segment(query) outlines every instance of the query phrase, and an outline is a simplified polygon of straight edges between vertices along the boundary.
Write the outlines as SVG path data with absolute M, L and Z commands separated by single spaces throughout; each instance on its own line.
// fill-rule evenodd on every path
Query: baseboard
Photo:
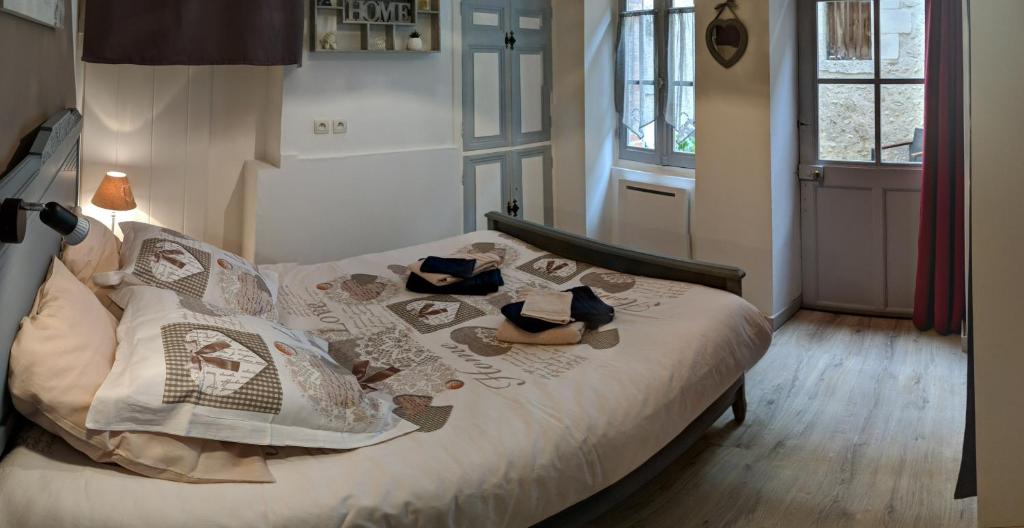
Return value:
M 771 324 L 774 332 L 780 328 L 799 311 L 803 303 L 802 294 L 794 299 L 784 308 L 769 318 Z

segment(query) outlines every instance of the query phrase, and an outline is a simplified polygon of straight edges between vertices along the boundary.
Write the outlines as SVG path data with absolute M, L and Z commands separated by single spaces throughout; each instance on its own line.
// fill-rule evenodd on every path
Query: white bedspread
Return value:
M 181 484 L 136 476 L 115 467 L 95 464 L 44 432 L 31 432 L 0 464 L 0 526 L 151 526 L 526 526 L 546 518 L 624 477 L 672 439 L 766 352 L 772 335 L 764 318 L 750 304 L 729 293 L 695 285 L 628 276 L 556 258 L 495 232 L 478 232 L 422 246 L 313 266 L 279 266 L 284 323 L 316 331 L 333 343 L 332 351 L 351 361 L 364 360 L 366 381 L 409 394 L 407 413 L 422 429 L 379 445 L 348 452 L 317 452 L 297 448 L 279 450 L 269 462 L 276 484 Z M 502 318 L 498 309 L 525 288 L 566 288 L 586 283 L 617 310 L 614 323 L 588 334 L 584 344 L 565 347 L 507 346 L 488 338 Z M 403 266 L 421 257 L 474 247 L 506 251 L 505 289 L 487 298 L 430 298 L 403 290 Z M 399 373 L 372 376 L 391 364 Z

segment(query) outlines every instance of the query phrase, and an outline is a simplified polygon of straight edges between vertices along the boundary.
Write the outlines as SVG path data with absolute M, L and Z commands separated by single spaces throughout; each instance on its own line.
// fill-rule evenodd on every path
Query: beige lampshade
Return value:
M 103 209 L 117 211 L 128 211 L 136 208 L 136 203 L 126 174 L 122 172 L 111 171 L 107 173 L 92 199 L 93 204 Z

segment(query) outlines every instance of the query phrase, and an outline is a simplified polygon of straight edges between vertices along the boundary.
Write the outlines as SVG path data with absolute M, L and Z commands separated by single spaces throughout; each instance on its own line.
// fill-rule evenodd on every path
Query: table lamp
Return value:
M 111 231 L 114 231 L 116 223 L 116 212 L 121 211 L 128 211 L 136 208 L 136 203 L 126 174 L 122 172 L 110 171 L 105 176 L 94 195 L 91 201 L 97 207 L 111 211 Z

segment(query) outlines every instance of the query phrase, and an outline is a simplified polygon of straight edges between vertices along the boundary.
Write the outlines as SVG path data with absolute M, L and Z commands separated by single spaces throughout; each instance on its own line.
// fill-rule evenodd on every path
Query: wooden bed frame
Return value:
M 496 212 L 486 213 L 489 229 L 500 231 L 549 252 L 593 265 L 629 274 L 694 283 L 742 295 L 741 282 L 746 273 L 737 268 L 710 263 L 672 258 L 640 252 L 606 244 L 545 226 L 515 218 Z M 584 526 L 619 503 L 660 473 L 683 454 L 731 407 L 736 423 L 742 423 L 746 417 L 745 377 L 741 377 L 721 395 L 677 436 L 642 465 L 622 479 L 601 491 L 536 525 L 547 528 Z
M 23 317 L 27 315 L 34 303 L 37 291 L 48 271 L 52 257 L 60 252 L 63 240 L 59 234 L 41 223 L 36 212 L 30 212 L 27 223 L 25 241 L 20 244 L 0 244 L 0 374 L 0 456 L 5 452 L 5 446 L 12 432 L 17 414 L 13 409 L 7 389 L 7 370 L 10 350 Z M 76 206 L 79 193 L 79 149 L 82 117 L 76 110 L 65 110 L 52 117 L 41 126 L 26 157 L 17 164 L 14 169 L 0 179 L 0 199 L 19 198 L 33 202 L 57 202 L 70 208 Z
M 486 214 L 490 228 L 507 234 L 546 251 L 587 263 L 626 273 L 700 284 L 740 295 L 743 272 L 736 268 L 714 264 L 675 259 L 620 248 L 493 212 Z M 21 320 L 31 309 L 38 289 L 44 280 L 52 257 L 59 254 L 62 242 L 58 234 L 41 223 L 33 212 L 29 218 L 24 244 L 0 244 L 0 373 L 4 374 L 0 379 L 0 456 L 5 453 L 5 446 L 18 416 L 11 406 L 6 381 L 9 353 Z M 79 194 L 79 152 L 82 117 L 76 110 L 66 110 L 52 117 L 40 128 L 28 156 L 0 181 L 0 200 L 13 197 L 35 202 L 55 201 L 68 206 L 76 206 Z M 743 422 L 746 411 L 744 380 L 742 376 L 673 440 L 641 466 L 619 481 L 585 500 L 541 522 L 538 526 L 562 527 L 586 524 L 618 503 L 654 477 L 686 451 L 731 407 L 737 422 Z

